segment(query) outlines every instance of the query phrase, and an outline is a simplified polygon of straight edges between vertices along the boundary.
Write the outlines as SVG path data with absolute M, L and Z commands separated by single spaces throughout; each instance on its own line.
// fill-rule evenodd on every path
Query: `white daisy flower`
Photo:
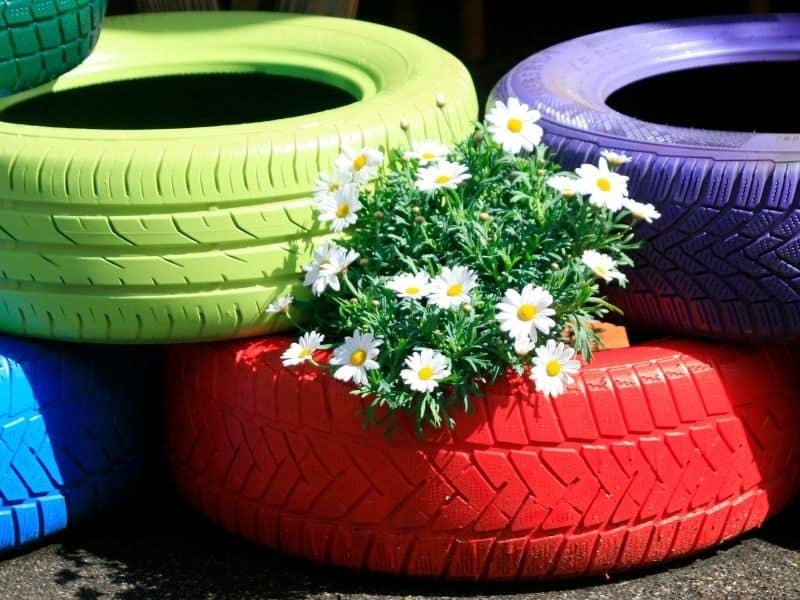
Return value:
M 290 293 L 279 298 L 267 306 L 264 312 L 271 313 L 287 313 L 294 299 Z
M 324 340 L 324 335 L 315 331 L 311 331 L 302 335 L 297 342 L 293 342 L 287 350 L 281 355 L 283 366 L 296 366 L 306 361 L 310 361 L 313 357 L 313 352 L 317 351 Z
M 451 375 L 448 359 L 440 353 L 431 349 L 424 348 L 407 357 L 404 362 L 408 368 L 402 370 L 400 374 L 402 379 L 412 390 L 420 392 L 432 392 L 438 385 L 438 381 Z
M 386 287 L 396 292 L 399 298 L 419 299 L 426 296 L 430 277 L 425 273 L 419 273 L 413 274 L 407 273 L 403 273 L 395 276 L 387 282 Z
M 350 183 L 341 186 L 337 189 L 320 203 L 319 208 L 320 213 L 317 219 L 321 222 L 331 222 L 331 227 L 332 231 L 339 233 L 351 225 L 355 224 L 358 218 L 357 213 L 363 207 L 358 198 L 359 194 L 356 185 Z
M 535 384 L 536 390 L 546 395 L 554 397 L 561 395 L 565 389 L 565 384 L 571 384 L 575 380 L 571 377 L 580 370 L 580 362 L 573 359 L 576 351 L 560 342 L 556 344 L 555 340 L 548 340 L 545 346 L 537 347 L 536 355 L 533 359 L 533 367 L 530 374 L 530 378 Z
M 446 145 L 434 140 L 417 141 L 412 142 L 412 150 L 404 152 L 404 158 L 409 159 L 414 159 L 418 161 L 420 166 L 424 166 L 446 159 L 450 149 Z
M 582 253 L 581 259 L 584 264 L 589 267 L 596 276 L 608 282 L 615 278 L 622 282 L 626 279 L 625 275 L 618 270 L 615 262 L 612 257 L 606 254 L 592 250 L 587 250 Z
M 652 204 L 641 203 L 631 199 L 625 199 L 623 202 L 623 207 L 630 211 L 633 217 L 638 220 L 643 220 L 651 224 L 653 220 L 660 218 L 661 215 Z
M 494 107 L 486 116 L 486 120 L 489 125 L 488 129 L 495 141 L 501 145 L 505 151 L 516 155 L 523 149 L 530 151 L 541 141 L 543 130 L 539 125 L 535 124 L 541 117 L 540 111 L 533 109 L 529 109 L 528 105 L 520 102 L 516 97 L 510 97 L 507 104 L 497 100 Z
M 312 203 L 314 207 L 318 209 L 319 205 L 326 199 L 332 196 L 338 189 L 347 184 L 352 182 L 352 175 L 349 173 L 340 169 L 334 169 L 331 174 L 322 172 L 319 175 L 312 193 Z
M 371 333 L 362 333 L 356 330 L 352 336 L 346 336 L 344 344 L 336 348 L 330 361 L 331 365 L 341 365 L 334 373 L 334 378 L 345 382 L 352 381 L 357 385 L 364 385 L 367 381 L 366 371 L 379 368 L 379 364 L 375 360 L 379 353 L 379 347 L 383 341 L 375 338 Z
M 615 212 L 621 208 L 623 200 L 628 195 L 627 184 L 628 177 L 609 170 L 608 165 L 605 158 L 600 158 L 598 166 L 584 164 L 575 171 L 579 178 L 578 185 L 581 192 L 589 195 L 589 202 L 596 206 L 603 207 Z
M 452 268 L 444 267 L 440 275 L 433 279 L 428 286 L 427 298 L 440 308 L 446 309 L 470 301 L 469 293 L 477 284 L 477 276 L 475 272 L 468 268 L 460 266 L 456 266 Z
M 536 343 L 528 337 L 514 339 L 513 346 L 515 352 L 519 357 L 523 357 L 528 355 L 533 349 Z
M 614 167 L 618 167 L 631 161 L 631 157 L 623 153 L 607 149 L 605 149 L 600 152 L 601 156 L 606 159 L 609 164 Z
M 430 195 L 440 189 L 455 189 L 462 182 L 471 177 L 466 166 L 461 164 L 442 160 L 427 167 L 421 168 L 417 171 L 417 176 L 416 185 L 417 189 Z
M 304 285 L 310 286 L 314 295 L 320 296 L 328 286 L 335 291 L 340 291 L 340 283 L 338 277 L 347 267 L 359 257 L 358 253 L 352 250 L 347 250 L 329 242 L 314 250 L 314 259 L 312 263 L 303 267 L 305 272 Z
M 336 168 L 352 177 L 352 181 L 359 183 L 365 183 L 377 175 L 377 168 L 383 161 L 383 153 L 378 150 L 364 147 L 356 152 L 345 145 L 335 163 Z
M 564 196 L 567 197 L 572 197 L 579 193 L 580 193 L 580 187 L 577 179 L 563 175 L 554 175 L 547 179 L 546 184 L 556 190 Z
M 507 289 L 502 302 L 496 304 L 497 314 L 497 319 L 500 323 L 500 329 L 506 332 L 514 339 L 520 339 L 529 338 L 534 341 L 537 339 L 537 331 L 547 335 L 555 325 L 555 321 L 550 317 L 556 313 L 552 306 L 553 298 L 549 292 L 543 288 L 527 284 L 520 293 L 512 289 Z

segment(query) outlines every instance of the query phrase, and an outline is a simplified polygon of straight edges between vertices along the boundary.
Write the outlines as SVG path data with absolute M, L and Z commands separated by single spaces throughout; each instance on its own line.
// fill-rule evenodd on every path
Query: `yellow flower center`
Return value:
M 450 286 L 447 290 L 447 296 L 452 297 L 460 296 L 463 291 L 463 285 L 457 283 Z
M 536 316 L 537 312 L 535 306 L 528 304 L 521 304 L 517 311 L 517 316 L 520 320 L 525 322 L 530 321 Z
M 596 184 L 599 189 L 604 192 L 609 192 L 612 187 L 611 182 L 606 178 L 601 177 L 597 179 Z
M 421 289 L 415 286 L 411 286 L 407 288 L 406 287 L 405 293 L 408 295 L 415 295 L 419 293 Z
M 354 351 L 351 355 L 350 360 L 351 365 L 356 366 L 361 366 L 365 362 L 367 357 L 367 353 L 362 349 L 359 349 Z
M 421 158 L 425 160 L 431 160 L 436 157 L 435 156 L 432 152 L 424 152 L 421 154 Z
M 557 376 L 561 371 L 561 365 L 559 361 L 555 359 L 551 359 L 546 365 L 545 370 L 546 374 L 551 377 Z
M 328 259 L 326 259 L 320 262 L 320 267 L 321 267 L 332 264 L 330 263 L 332 262 Z
M 425 366 L 418 370 L 418 377 L 422 380 L 429 380 L 433 377 L 434 373 L 433 369 L 427 366 Z
M 449 175 L 445 174 L 441 174 L 435 179 L 435 183 L 439 185 L 443 185 L 447 183 L 452 179 Z
M 338 190 L 340 188 L 340 184 L 337 182 L 330 182 L 328 186 L 328 191 L 330 192 L 334 192 Z
M 362 169 L 366 165 L 367 161 L 366 157 L 362 154 L 356 157 L 353 162 L 353 166 L 354 170 L 358 171 Z
M 335 214 L 339 219 L 346 217 L 350 212 L 349 204 L 343 203 L 338 206 Z
M 299 358 L 306 358 L 312 354 L 312 352 L 311 348 L 307 347 L 303 348 L 299 354 Z
M 605 277 L 606 276 L 608 272 L 606 268 L 600 265 L 594 266 L 594 270 L 597 275 L 601 277 Z
M 523 127 L 523 122 L 519 118 L 513 117 L 507 121 L 507 126 L 508 130 L 515 134 L 520 133 Z

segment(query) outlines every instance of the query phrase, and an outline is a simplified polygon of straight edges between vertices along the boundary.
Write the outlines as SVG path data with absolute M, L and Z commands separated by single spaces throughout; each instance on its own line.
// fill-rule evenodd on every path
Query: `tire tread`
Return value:
M 401 431 L 389 443 L 375 430 L 362 430 L 357 413 L 361 405 L 341 384 L 306 369 L 290 370 L 280 367 L 278 342 L 258 342 L 177 348 L 171 354 L 173 378 L 168 391 L 169 456 L 180 489 L 193 505 L 229 530 L 282 551 L 341 566 L 413 576 L 482 579 L 548 578 L 601 573 L 642 567 L 705 550 L 757 526 L 789 501 L 800 485 L 800 419 L 791 408 L 794 399 L 789 350 L 763 348 L 748 352 L 687 343 L 650 350 L 651 358 L 633 358 L 582 370 L 575 392 L 550 401 L 537 395 L 520 379 L 494 385 L 472 415 L 461 415 L 455 434 L 430 434 L 423 442 Z M 753 382 L 752 364 L 768 366 L 770 380 Z M 667 411 L 651 412 L 650 401 L 667 404 L 674 423 L 664 424 Z

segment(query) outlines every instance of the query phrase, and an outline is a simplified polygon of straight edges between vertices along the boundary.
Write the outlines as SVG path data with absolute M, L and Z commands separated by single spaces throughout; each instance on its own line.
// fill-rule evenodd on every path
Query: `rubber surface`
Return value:
M 478 110 L 474 88 L 465 67 L 442 49 L 409 34 L 370 23 L 333 18 L 237 12 L 136 15 L 107 19 L 96 52 L 81 66 L 52 85 L 55 92 L 122 79 L 191 74 L 259 72 L 306 77 L 342 88 L 359 100 L 332 110 L 271 121 L 227 126 L 150 130 L 89 130 L 0 123 L 0 191 L 0 331 L 69 340 L 152 342 L 245 336 L 286 328 L 286 322 L 262 311 L 274 299 L 290 290 L 299 295 L 308 292 L 299 285 L 301 266 L 310 260 L 313 243 L 324 232 L 311 214 L 310 195 L 319 171 L 330 169 L 343 144 L 381 146 L 404 143 L 401 119 L 407 118 L 415 138 L 462 139 L 472 128 Z M 39 88 L 0 103 L 0 111 L 46 92 Z M 443 109 L 435 104 L 439 92 L 447 99 Z
M 583 369 L 572 391 L 552 401 L 534 393 L 529 380 L 516 378 L 494 384 L 471 416 L 460 415 L 455 433 L 441 432 L 421 440 L 400 431 L 389 442 L 378 429 L 362 429 L 359 400 L 344 385 L 311 368 L 283 369 L 279 357 L 289 340 L 269 339 L 171 347 L 167 405 L 168 457 L 180 490 L 193 505 L 225 528 L 264 545 L 321 562 L 358 569 L 412 576 L 496 580 L 532 579 L 586 575 L 642 567 L 692 554 L 719 544 L 757 526 L 787 503 L 800 485 L 800 448 L 797 373 L 791 351 L 780 347 L 731 348 L 681 340 L 598 353 L 591 366 Z
M 106 8 L 106 0 L 0 0 L 0 96 L 24 90 L 51 80 L 80 64 L 88 56 L 97 40 Z
M 0 552 L 13 550 L 59 531 L 109 505 L 114 499 L 135 487 L 145 454 L 143 441 L 147 395 L 153 393 L 155 379 L 142 370 L 147 363 L 138 354 L 107 348 L 101 350 L 32 342 L 0 336 Z
M 516 65 L 496 86 L 489 101 L 516 96 L 541 110 L 545 139 L 566 169 L 584 162 L 596 162 L 601 148 L 620 150 L 634 158 L 624 169 L 632 198 L 655 204 L 663 215 L 656 223 L 640 226 L 646 246 L 635 258 L 637 268 L 629 273 L 630 283 L 625 291 L 608 290 L 614 301 L 624 309 L 626 324 L 702 335 L 777 340 L 800 339 L 800 136 L 796 133 L 761 133 L 680 128 L 645 122 L 617 112 L 605 105 L 611 93 L 635 81 L 677 70 L 745 62 L 795 60 L 800 56 L 800 16 L 772 14 L 637 25 L 581 37 L 536 54 Z

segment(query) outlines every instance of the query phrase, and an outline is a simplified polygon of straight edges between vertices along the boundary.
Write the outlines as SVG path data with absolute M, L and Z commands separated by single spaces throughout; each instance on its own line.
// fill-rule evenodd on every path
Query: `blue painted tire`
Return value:
M 0 336 L 0 551 L 9 551 L 55 533 L 105 507 L 135 484 L 143 462 L 142 434 L 145 422 L 142 399 L 148 380 L 137 350 L 105 347 L 99 348 L 37 343 Z
M 611 109 L 606 99 L 630 83 L 681 70 L 755 62 L 795 61 L 800 52 L 800 14 L 769 14 L 642 24 L 596 33 L 559 44 L 524 59 L 496 84 L 489 102 L 516 96 L 541 112 L 545 140 L 566 170 L 597 159 L 602 148 L 624 152 L 633 158 L 624 168 L 632 198 L 655 204 L 663 216 L 651 225 L 643 224 L 638 232 L 647 244 L 635 257 L 636 268 L 630 270 L 627 290 L 611 286 L 608 296 L 624 311 L 626 326 L 740 340 L 800 341 L 800 136 L 796 133 L 755 133 L 751 131 L 725 131 L 671 126 L 644 121 Z

